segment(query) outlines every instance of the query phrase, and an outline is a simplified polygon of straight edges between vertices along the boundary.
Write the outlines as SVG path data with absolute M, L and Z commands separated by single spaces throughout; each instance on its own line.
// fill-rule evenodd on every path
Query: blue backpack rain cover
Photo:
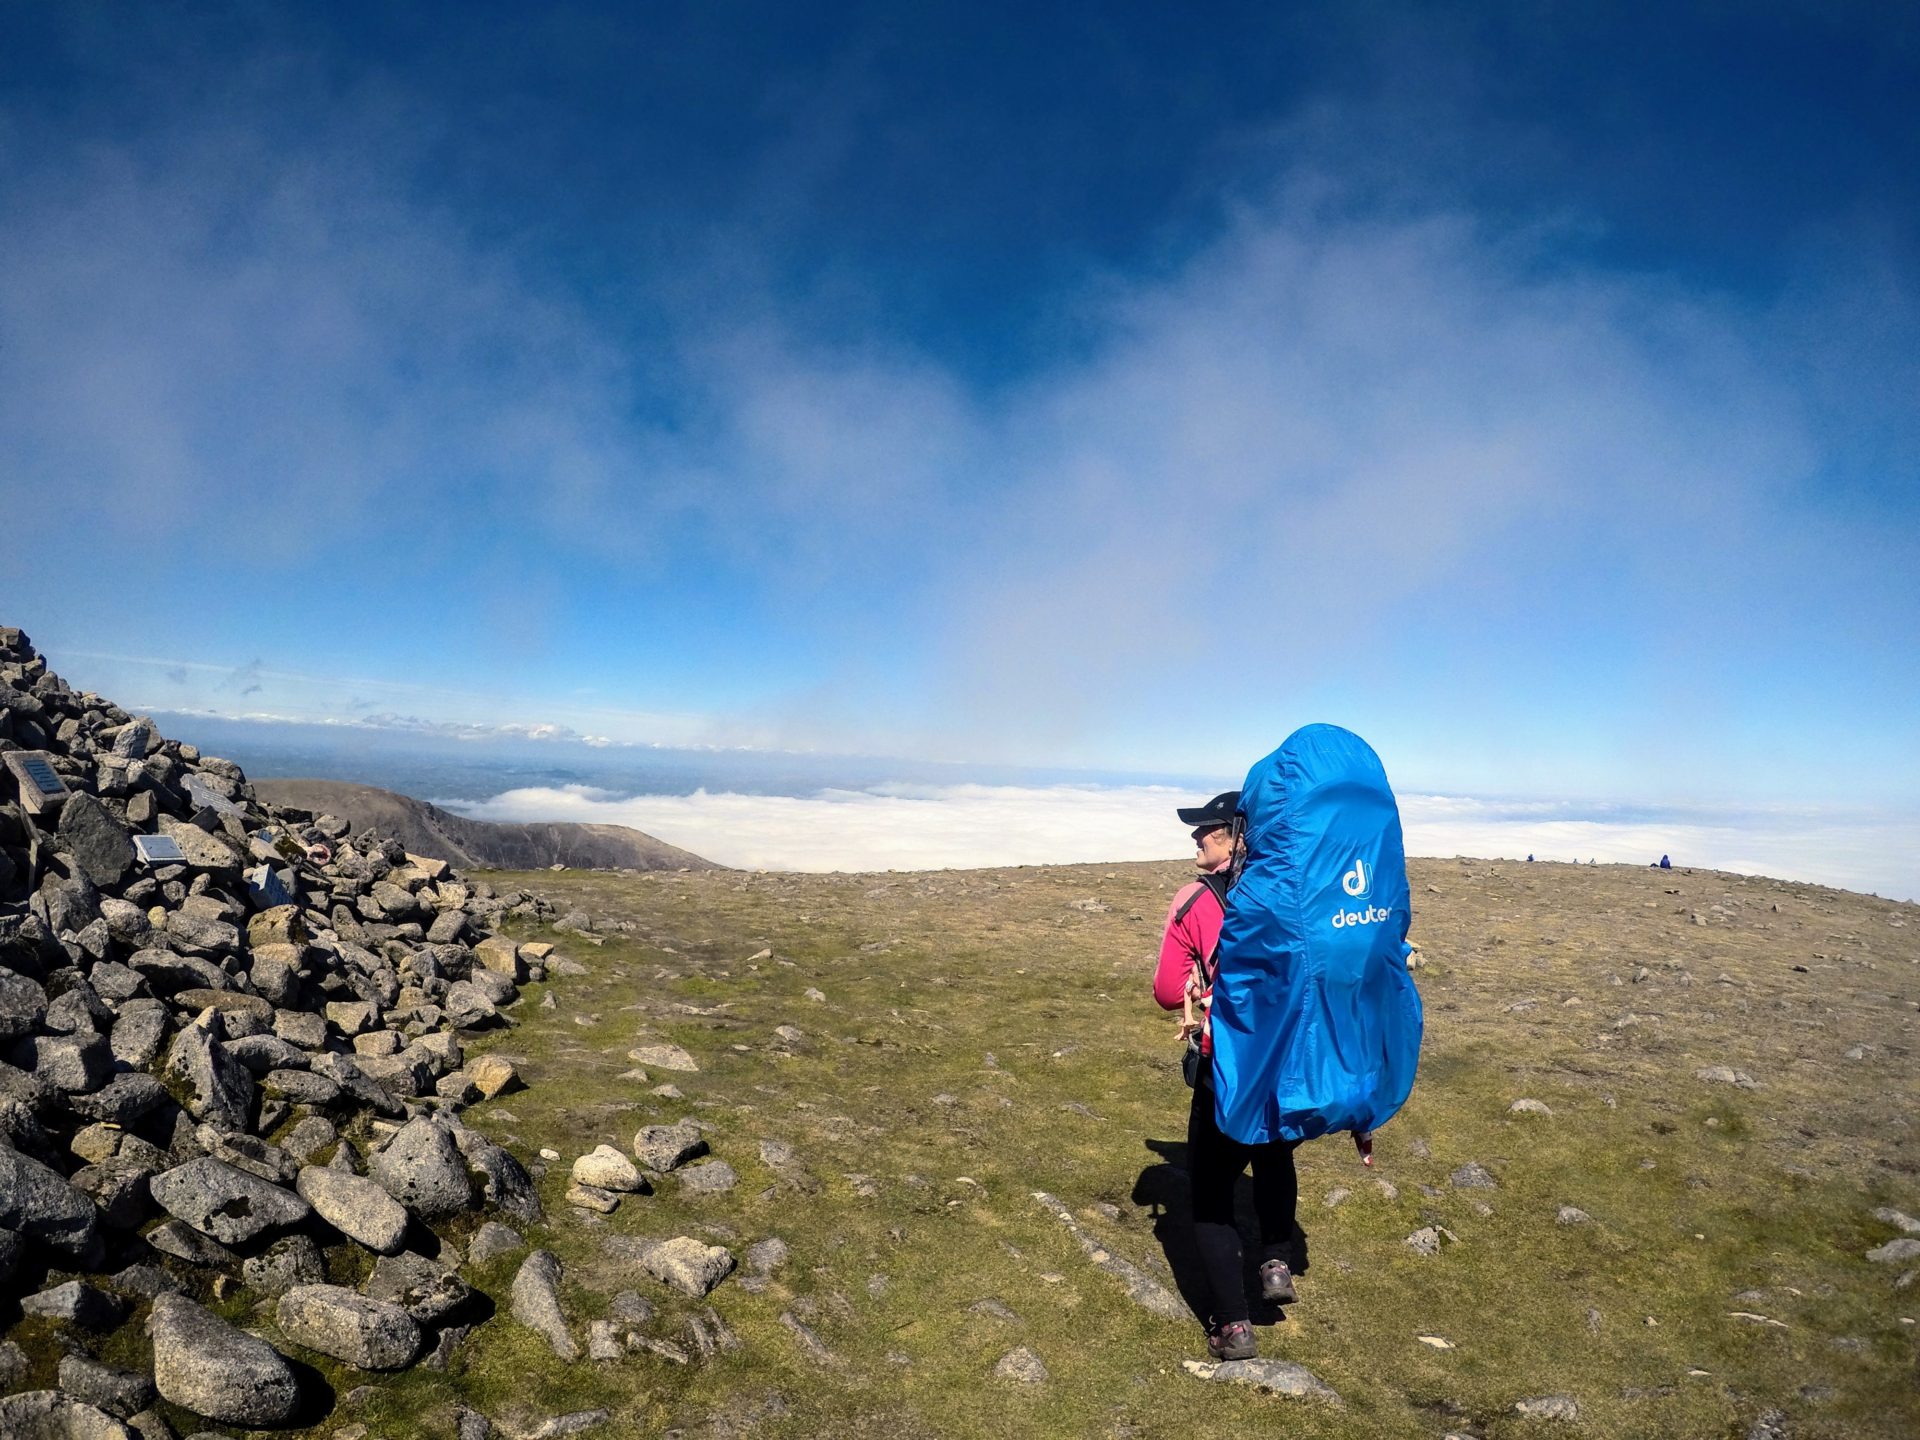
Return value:
M 1220 939 L 1210 1019 L 1218 1126 L 1241 1143 L 1307 1139 L 1343 1129 L 1362 1134 L 1382 1126 L 1404 1104 L 1414 1081 L 1423 1026 L 1422 1002 L 1406 966 L 1410 903 L 1399 812 L 1381 762 L 1367 742 L 1337 725 L 1315 724 L 1301 728 L 1250 770 L 1241 791 L 1247 849 L 1243 873 L 1230 895 Z

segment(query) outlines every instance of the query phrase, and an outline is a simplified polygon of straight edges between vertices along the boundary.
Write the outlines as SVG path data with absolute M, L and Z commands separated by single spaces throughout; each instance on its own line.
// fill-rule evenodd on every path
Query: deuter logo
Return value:
M 1332 918 L 1332 926 L 1337 929 L 1383 923 L 1389 918 L 1391 911 L 1370 905 L 1363 911 L 1353 910 L 1337 911 Z
M 1370 877 L 1363 859 L 1356 859 L 1354 867 L 1342 876 L 1342 887 L 1348 896 L 1358 898 L 1368 895 L 1370 888 Z

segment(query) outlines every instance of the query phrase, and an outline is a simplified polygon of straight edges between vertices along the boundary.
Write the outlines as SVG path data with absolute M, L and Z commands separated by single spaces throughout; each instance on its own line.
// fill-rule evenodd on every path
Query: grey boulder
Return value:
M 212 1157 L 202 1157 L 155 1176 L 150 1183 L 154 1199 L 172 1215 L 226 1246 L 245 1242 L 269 1230 L 296 1225 L 308 1217 L 311 1206 L 299 1196 L 256 1175 Z
M 364 1288 L 366 1296 L 400 1306 L 420 1325 L 438 1325 L 468 1302 L 473 1290 L 453 1271 L 417 1253 L 403 1251 L 378 1260 Z
M 538 1250 L 529 1255 L 517 1271 L 512 1287 L 512 1314 L 517 1321 L 546 1338 L 554 1354 L 560 1359 L 570 1361 L 578 1358 L 580 1349 L 569 1333 L 557 1293 L 562 1265 L 550 1251 Z
M 369 1163 L 370 1175 L 386 1192 L 424 1220 L 449 1216 L 472 1208 L 473 1196 L 466 1166 L 450 1132 L 423 1116 L 409 1121 Z
M 652 1125 L 641 1128 L 634 1136 L 633 1153 L 642 1165 L 657 1172 L 669 1171 L 707 1152 L 708 1146 L 698 1129 L 690 1124 Z
M 0 1434 L 11 1440 L 133 1440 L 132 1432 L 114 1416 L 95 1406 L 56 1390 L 40 1390 L 21 1393 L 0 1398 Z
M 419 1351 L 421 1335 L 416 1322 L 398 1305 L 364 1296 L 340 1286 L 318 1284 L 292 1287 L 279 1299 L 275 1314 L 281 1331 L 293 1342 L 361 1369 L 390 1370 L 405 1367 Z
M 407 1209 L 375 1181 L 345 1172 L 311 1165 L 301 1169 L 296 1180 L 297 1192 L 322 1219 L 352 1240 L 380 1254 L 390 1255 L 401 1249 L 409 1219 Z
M 231 1130 L 246 1130 L 255 1090 L 253 1076 L 221 1043 L 224 1031 L 216 1012 L 208 1011 L 180 1031 L 175 1038 L 165 1065 L 166 1074 L 188 1088 L 184 1106 L 194 1118 Z
M 297 1233 L 275 1241 L 260 1254 L 245 1260 L 242 1266 L 242 1276 L 248 1286 L 268 1296 L 277 1296 L 296 1286 L 322 1283 L 326 1280 L 324 1258 L 311 1236 Z
M 83 1257 L 97 1241 L 97 1209 L 90 1198 L 74 1188 L 54 1170 L 9 1148 L 0 1147 L 0 1227 L 44 1244 L 65 1258 Z
M 92 795 L 80 791 L 70 796 L 62 809 L 58 824 L 59 838 L 79 867 L 97 887 L 118 887 L 135 863 L 134 849 L 127 829 Z
M 300 1400 L 296 1378 L 287 1358 L 266 1341 L 235 1328 L 201 1306 L 181 1296 L 166 1294 L 155 1298 L 146 1328 L 153 1343 L 154 1382 L 162 1398 L 216 1422 L 255 1426 L 283 1425 L 292 1418 Z
M 707 1245 L 693 1237 L 681 1236 L 644 1247 L 638 1257 L 643 1269 L 661 1283 L 695 1298 L 705 1297 L 735 1266 L 734 1256 L 725 1247 Z
M 8 1040 L 32 1034 L 44 1018 L 48 1007 L 48 999 L 44 989 L 37 981 L 11 970 L 0 969 L 0 1040 Z
M 116 1369 L 102 1364 L 82 1354 L 72 1353 L 61 1359 L 58 1369 L 60 1390 L 74 1399 L 121 1418 L 127 1418 L 152 1405 L 158 1397 L 152 1380 L 142 1373 Z

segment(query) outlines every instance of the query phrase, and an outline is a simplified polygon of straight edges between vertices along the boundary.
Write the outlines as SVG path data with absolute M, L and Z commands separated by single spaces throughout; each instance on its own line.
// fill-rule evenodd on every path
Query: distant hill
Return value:
M 376 787 L 340 781 L 308 779 L 269 779 L 252 781 L 257 796 L 266 803 L 336 816 L 349 822 L 356 831 L 370 827 L 395 835 L 411 852 L 470 868 L 541 869 L 557 864 L 586 869 L 703 870 L 722 868 L 705 859 L 626 826 L 562 822 L 521 824 L 477 821 L 452 814 L 426 802 Z

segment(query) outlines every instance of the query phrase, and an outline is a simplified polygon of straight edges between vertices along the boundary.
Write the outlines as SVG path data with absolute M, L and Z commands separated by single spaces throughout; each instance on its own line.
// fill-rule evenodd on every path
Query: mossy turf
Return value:
M 374 1385 L 317 1433 L 358 1421 L 374 1436 L 451 1435 L 456 1402 L 511 1424 L 604 1405 L 616 1420 L 598 1434 L 857 1436 L 1473 1436 L 1741 1437 L 1768 1410 L 1796 1438 L 1920 1434 L 1915 1358 L 1920 1288 L 1895 1288 L 1904 1269 L 1862 1258 L 1897 1232 L 1871 1215 L 1881 1205 L 1920 1215 L 1913 1032 L 1920 991 L 1920 909 L 1811 887 L 1699 872 L 1427 860 L 1412 867 L 1428 1026 L 1419 1085 L 1363 1170 L 1344 1136 L 1301 1147 L 1301 1216 L 1312 1250 L 1297 1306 L 1259 1330 L 1261 1354 L 1300 1362 L 1344 1397 L 1340 1408 L 1198 1381 L 1180 1362 L 1204 1356 L 1201 1330 L 1139 1309 L 1031 1196 L 1057 1195 L 1101 1244 L 1172 1285 L 1184 1238 L 1181 1156 L 1186 1107 L 1172 1025 L 1146 993 L 1154 946 L 1180 866 L 1134 865 L 863 876 L 569 873 L 490 877 L 632 929 L 559 947 L 588 972 L 529 987 L 511 1027 L 474 1046 L 512 1056 L 530 1087 L 475 1107 L 468 1118 L 530 1161 L 544 1145 L 560 1153 L 539 1180 L 550 1223 L 528 1237 L 563 1259 L 565 1304 L 581 1330 L 629 1287 L 661 1307 L 648 1333 L 687 1345 L 686 1319 L 713 1305 L 741 1344 L 683 1366 L 649 1353 L 563 1364 L 506 1313 L 517 1252 L 469 1275 L 500 1305 L 442 1372 L 379 1378 L 327 1371 L 338 1391 Z M 741 1183 L 722 1196 L 688 1197 L 672 1175 L 604 1221 L 564 1203 L 570 1161 L 603 1141 L 627 1149 L 638 1125 L 695 1118 Z M 733 1248 L 779 1235 L 792 1257 L 759 1294 L 730 1278 L 704 1303 L 663 1292 L 607 1241 L 687 1233 Z M 629 1048 L 653 1040 L 684 1045 L 701 1070 L 627 1079 Z M 998 1357 L 1024 1343 L 1051 1374 L 1031 1387 L 991 1378 Z M 1572 1422 L 1523 1419 L 1515 1402 L 1559 1393 L 1579 1403 Z M 1487 1167 L 1495 1189 L 1457 1189 L 1448 1176 L 1469 1160 Z M 1428 1257 L 1403 1242 L 1426 1224 L 1458 1237 Z M 1716 1064 L 1746 1073 L 1754 1089 L 1696 1079 Z M 790 1143 L 798 1163 L 764 1164 L 759 1141 Z M 826 1353 L 809 1355 L 782 1315 L 808 1326 Z M 1524 1096 L 1551 1106 L 1551 1116 L 1509 1111 Z

